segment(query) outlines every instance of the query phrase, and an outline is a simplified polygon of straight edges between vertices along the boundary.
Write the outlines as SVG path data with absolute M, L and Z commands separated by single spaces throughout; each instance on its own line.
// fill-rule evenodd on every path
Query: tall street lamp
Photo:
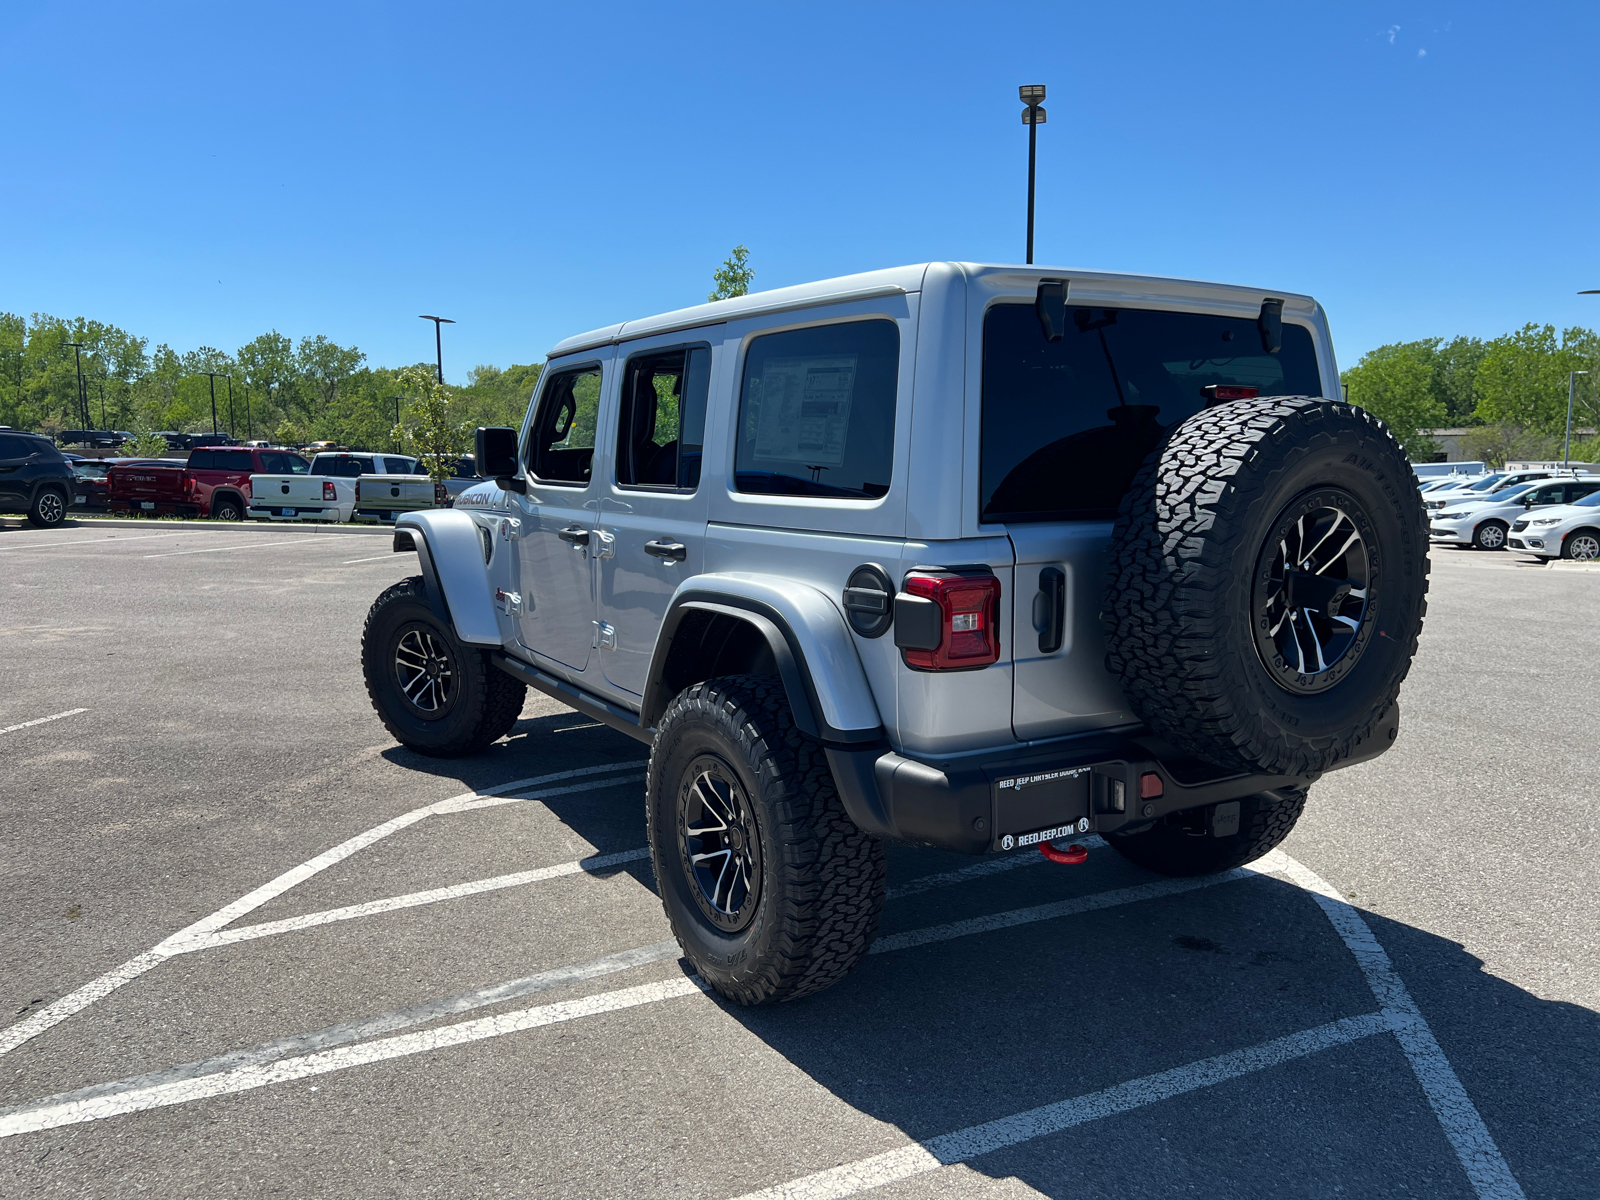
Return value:
M 442 350 L 441 327 L 443 323 L 455 323 L 453 319 L 444 318 L 425 314 L 419 315 L 419 319 L 426 319 L 434 322 L 436 331 L 436 347 L 438 382 L 443 385 L 442 364 Z
M 231 374 L 227 374 L 226 377 L 228 381 L 228 407 L 229 411 L 230 439 L 235 438 L 235 423 L 234 408 L 231 379 Z
M 402 395 L 397 395 L 387 398 L 393 402 L 395 409 L 395 419 L 392 440 L 397 453 L 401 450 L 399 429 Z
M 1022 122 L 1029 127 L 1026 263 L 1032 265 L 1034 257 L 1034 231 L 1037 127 L 1046 122 L 1046 111 L 1041 104 L 1046 95 L 1046 87 L 1042 85 L 1021 85 L 1019 89 L 1019 97 L 1026 106 L 1022 114 Z
M 62 345 L 73 348 L 75 352 L 77 379 L 77 414 L 86 428 L 92 424 L 88 409 L 81 363 L 81 352 L 85 344 L 68 342 Z
M 215 378 L 226 374 L 225 373 L 209 372 L 201 372 L 201 374 L 208 376 L 210 380 L 210 395 L 213 420 L 213 434 L 219 433 L 218 426 L 215 391 Z
M 1577 374 L 1590 374 L 1588 370 L 1577 370 L 1569 372 L 1569 400 L 1566 425 L 1563 468 L 1566 469 L 1570 464 L 1570 443 L 1574 395 L 1575 391 L 1575 378 Z

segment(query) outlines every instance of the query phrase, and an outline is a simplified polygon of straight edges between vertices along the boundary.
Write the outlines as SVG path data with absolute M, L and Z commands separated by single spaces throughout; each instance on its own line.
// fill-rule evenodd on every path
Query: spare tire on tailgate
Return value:
M 1107 667 L 1118 677 L 1136 713 L 1158 734 L 1183 751 L 1235 770 L 1310 776 L 1334 766 L 1390 712 L 1414 654 L 1425 611 L 1428 536 L 1424 510 L 1406 454 L 1382 422 L 1361 408 L 1323 398 L 1296 396 L 1239 400 L 1207 409 L 1182 422 L 1146 461 L 1123 500 L 1113 536 L 1109 586 L 1102 617 L 1108 640 Z

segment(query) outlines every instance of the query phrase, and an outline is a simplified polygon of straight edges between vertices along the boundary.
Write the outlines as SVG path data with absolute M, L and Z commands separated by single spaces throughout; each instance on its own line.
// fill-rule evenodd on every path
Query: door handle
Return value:
M 560 539 L 571 544 L 576 547 L 587 547 L 590 540 L 590 531 L 580 526 L 575 525 L 559 530 L 557 535 Z
M 687 547 L 683 543 L 661 539 L 657 539 L 644 544 L 643 550 L 651 556 L 672 562 L 684 562 L 687 557 Z
M 1066 582 L 1064 571 L 1056 567 L 1046 567 L 1039 572 L 1040 589 L 1033 600 L 1033 624 L 1038 633 L 1038 647 L 1041 654 L 1052 654 L 1060 650 L 1064 642 Z

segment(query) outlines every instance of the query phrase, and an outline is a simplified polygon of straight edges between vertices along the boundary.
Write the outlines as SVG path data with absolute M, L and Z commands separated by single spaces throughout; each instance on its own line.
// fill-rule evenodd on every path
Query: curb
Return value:
M 362 535 L 393 534 L 393 526 L 290 521 L 214 521 L 206 519 L 159 519 L 92 517 L 76 518 L 69 513 L 68 519 L 59 528 L 83 527 L 136 528 L 147 528 L 153 525 L 224 530 L 229 532 L 293 530 L 298 533 L 351 534 Z

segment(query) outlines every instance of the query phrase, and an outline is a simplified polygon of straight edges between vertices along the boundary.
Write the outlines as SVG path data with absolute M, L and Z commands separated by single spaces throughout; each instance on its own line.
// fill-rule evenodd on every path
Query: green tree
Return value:
M 1435 379 L 1433 391 L 1436 397 L 1443 405 L 1448 423 L 1457 426 L 1467 425 L 1476 421 L 1475 412 L 1479 397 L 1477 390 L 1477 372 L 1488 348 L 1482 339 L 1458 336 L 1436 348 L 1434 361 Z
M 1369 410 L 1385 422 L 1413 460 L 1425 461 L 1439 451 L 1429 432 L 1445 424 L 1446 408 L 1435 393 L 1435 357 L 1440 338 L 1385 345 L 1364 355 L 1358 363 L 1343 374 L 1351 402 Z
M 409 422 L 400 427 L 400 433 L 423 464 L 432 480 L 437 484 L 451 478 L 464 436 L 463 426 L 454 419 L 452 389 L 438 382 L 435 368 L 418 364 L 399 372 L 398 382 L 410 398 Z
M 714 273 L 714 288 L 707 298 L 709 303 L 748 294 L 755 272 L 749 265 L 749 249 L 741 243 L 734 248 L 730 256 Z
M 302 337 L 296 355 L 296 370 L 308 394 L 303 399 L 317 405 L 315 411 L 308 406 L 304 410 L 309 418 L 329 410 L 337 399 L 340 386 L 356 372 L 365 360 L 365 354 L 354 347 L 342 347 L 321 334 L 311 337 Z
M 1554 326 L 1529 323 L 1519 331 L 1491 340 L 1477 371 L 1478 403 L 1475 414 L 1485 422 L 1503 422 L 1548 433 L 1563 431 L 1566 418 L 1569 371 L 1586 368 L 1588 356 L 1594 353 L 1595 334 L 1582 328 L 1567 329 L 1558 342 Z

